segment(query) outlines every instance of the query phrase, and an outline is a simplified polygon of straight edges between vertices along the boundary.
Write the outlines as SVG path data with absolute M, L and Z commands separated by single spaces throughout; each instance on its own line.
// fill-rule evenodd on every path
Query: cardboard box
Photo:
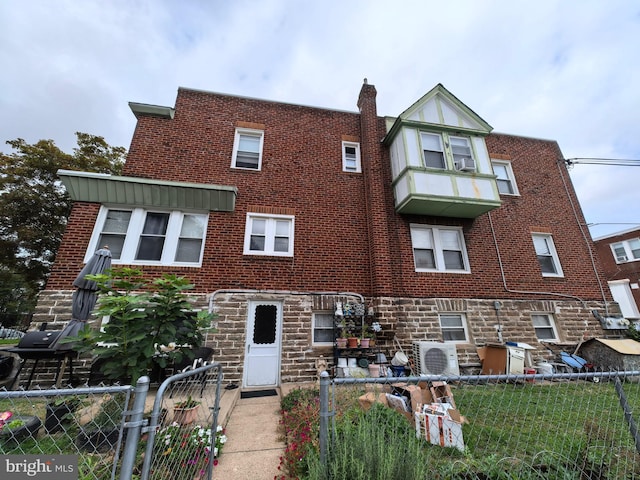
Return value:
M 449 385 L 444 382 L 432 382 L 430 388 L 432 402 L 449 403 L 455 408 L 456 408 L 455 402 Z
M 457 422 L 450 415 L 435 415 L 426 413 L 414 412 L 414 420 L 417 438 L 424 438 L 433 445 L 438 445 L 442 447 L 450 447 L 459 449 L 460 451 L 464 451 L 464 442 L 462 430 L 462 423 Z

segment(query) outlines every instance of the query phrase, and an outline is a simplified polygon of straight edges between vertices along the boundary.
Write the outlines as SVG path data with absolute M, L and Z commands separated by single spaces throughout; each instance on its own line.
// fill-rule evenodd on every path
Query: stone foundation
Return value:
M 561 344 L 574 347 L 584 338 L 612 336 L 621 332 L 605 332 L 590 310 L 604 311 L 602 302 L 582 302 L 570 299 L 552 300 L 402 298 L 381 297 L 373 299 L 365 299 L 365 304 L 374 306 L 376 319 L 381 323 L 383 331 L 376 341 L 389 360 L 398 349 L 395 337 L 406 354 L 412 353 L 412 341 L 442 341 L 438 313 L 464 313 L 466 318 L 470 342 L 456 344 L 461 373 L 479 373 L 480 362 L 476 349 L 484 344 L 500 342 L 497 327 L 501 328 L 502 340 L 527 343 L 536 349 L 531 355 L 534 361 L 552 360 L 555 354 L 537 340 L 530 315 L 537 312 L 553 315 Z M 282 337 L 280 375 L 280 383 L 314 382 L 317 378 L 317 360 L 326 360 L 331 368 L 333 364 L 333 348 L 328 346 L 313 346 L 311 326 L 313 312 L 333 312 L 336 301 L 360 302 L 357 295 L 248 292 L 219 293 L 213 300 L 214 312 L 219 315 L 216 324 L 219 332 L 206 334 L 205 345 L 214 348 L 214 360 L 222 363 L 225 382 L 242 385 L 245 353 L 248 306 L 250 300 L 268 300 L 282 302 Z M 46 321 L 48 330 L 63 328 L 70 317 L 72 291 L 45 291 L 41 295 L 32 325 L 33 330 Z M 38 381 L 52 380 L 56 362 L 38 369 Z M 194 295 L 196 308 L 207 309 L 212 295 Z M 88 369 L 86 363 L 78 365 L 78 373 Z

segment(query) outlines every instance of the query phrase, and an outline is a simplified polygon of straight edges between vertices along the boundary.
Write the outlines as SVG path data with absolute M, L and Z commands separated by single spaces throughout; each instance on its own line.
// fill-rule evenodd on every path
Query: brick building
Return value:
M 605 277 L 614 299 L 619 305 L 624 317 L 631 321 L 640 321 L 640 229 L 636 228 L 593 239 L 595 247 L 601 262 Z
M 395 118 L 378 116 L 375 87 L 364 82 L 357 103 L 358 111 L 341 111 L 179 88 L 175 108 L 130 103 L 138 121 L 122 177 L 63 171 L 59 173 L 75 203 L 46 289 L 41 294 L 36 322 L 49 321 L 51 327 L 68 319 L 73 280 L 84 263 L 100 245 L 109 244 L 114 255 L 113 264 L 134 264 L 150 275 L 173 272 L 194 281 L 199 306 L 219 312 L 218 331 L 206 339 L 225 368 L 225 378 L 247 387 L 315 379 L 318 358 L 333 361 L 333 316 L 337 302 L 365 304 L 382 327 L 377 346 L 390 357 L 400 344 L 410 352 L 414 341 L 442 341 L 456 345 L 458 362 L 463 373 L 480 365 L 476 347 L 492 342 L 524 342 L 536 348 L 532 358 L 544 360 L 550 353 L 538 340 L 575 344 L 585 337 L 604 335 L 592 310 L 608 314 L 618 307 L 612 303 L 574 191 L 557 142 L 491 132 L 491 126 L 439 84 Z

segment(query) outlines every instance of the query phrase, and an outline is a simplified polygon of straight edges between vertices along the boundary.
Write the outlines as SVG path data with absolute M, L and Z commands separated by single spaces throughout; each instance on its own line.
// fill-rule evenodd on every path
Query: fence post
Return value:
M 136 459 L 136 453 L 143 421 L 144 409 L 150 381 L 149 376 L 143 376 L 137 381 L 134 393 L 134 400 L 133 405 L 130 411 L 125 413 L 130 415 L 128 420 L 125 419 L 125 430 L 127 433 L 122 460 L 120 476 L 120 480 L 131 480 Z
M 320 459 L 323 470 L 326 471 L 327 465 L 327 451 L 329 427 L 329 392 L 330 378 L 328 372 L 324 371 L 320 375 L 320 430 L 319 434 L 320 452 Z
M 615 384 L 615 389 L 618 396 L 621 407 L 622 407 L 625 419 L 629 427 L 630 433 L 634 440 L 636 451 L 640 454 L 640 436 L 636 425 L 622 385 L 618 376 L 616 376 L 614 386 Z

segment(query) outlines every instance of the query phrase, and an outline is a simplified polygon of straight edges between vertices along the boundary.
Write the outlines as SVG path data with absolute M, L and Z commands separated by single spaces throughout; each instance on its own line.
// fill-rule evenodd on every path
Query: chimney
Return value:
M 377 115 L 376 97 L 377 92 L 374 86 L 369 84 L 365 77 L 358 99 L 358 106 L 360 113 L 360 133 L 362 166 L 364 178 L 366 207 L 368 222 L 368 237 L 371 283 L 373 295 L 390 295 L 393 290 L 393 276 L 389 242 L 389 227 L 387 215 L 385 173 L 386 169 L 383 163 L 383 147 L 380 142 L 384 134 L 384 127 Z

